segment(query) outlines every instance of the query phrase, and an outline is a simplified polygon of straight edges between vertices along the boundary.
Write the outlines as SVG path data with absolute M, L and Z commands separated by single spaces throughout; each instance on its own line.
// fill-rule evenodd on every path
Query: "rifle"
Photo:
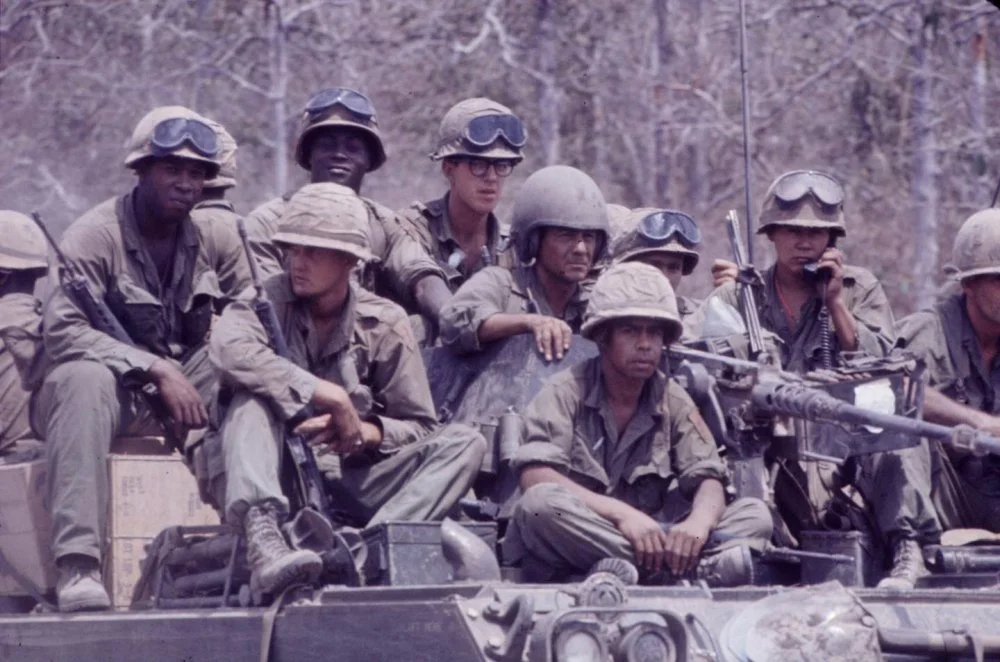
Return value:
M 742 313 L 747 327 L 749 339 L 749 353 L 752 360 L 766 360 L 767 356 L 765 350 L 762 330 L 753 286 L 759 283 L 760 279 L 749 260 L 740 236 L 739 220 L 735 210 L 730 210 L 727 215 L 727 228 L 735 262 L 740 272 L 738 282 L 742 286 L 738 287 Z
M 288 526 L 288 534 L 296 548 L 329 549 L 335 538 L 332 522 L 332 513 L 330 501 L 323 486 L 322 477 L 312 449 L 303 435 L 293 433 L 294 428 L 303 421 L 316 415 L 312 405 L 307 405 L 299 414 L 287 421 L 284 442 L 296 470 L 298 488 L 292 499 L 295 516 Z M 278 356 L 290 359 L 289 349 L 273 304 L 265 298 L 256 261 L 249 245 L 249 240 L 243 219 L 238 219 L 237 226 L 243 247 L 248 259 L 255 295 L 251 305 L 254 312 L 266 332 L 270 346 Z
M 38 212 L 34 212 L 31 217 L 44 235 L 48 243 L 52 248 L 59 264 L 59 278 L 61 287 L 82 311 L 93 328 L 112 337 L 119 342 L 135 347 L 136 345 L 124 327 L 111 311 L 104 300 L 95 296 L 86 279 L 75 269 L 62 252 L 44 224 Z M 184 453 L 184 440 L 180 438 L 173 423 L 170 413 L 162 399 L 155 384 L 147 381 L 142 383 L 139 392 L 154 415 L 162 424 L 168 443 L 180 452 Z

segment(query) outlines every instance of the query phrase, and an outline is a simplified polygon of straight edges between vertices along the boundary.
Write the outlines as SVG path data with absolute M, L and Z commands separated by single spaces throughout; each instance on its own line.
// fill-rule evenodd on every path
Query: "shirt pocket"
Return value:
M 677 490 L 677 482 L 670 451 L 670 445 L 665 432 L 661 430 L 655 433 L 647 451 L 631 462 L 625 473 L 625 500 L 634 507 L 648 514 L 660 513 L 673 500 Z
M 604 467 L 596 457 L 604 457 L 606 441 L 594 443 L 601 443 L 600 447 L 593 450 L 587 440 L 589 436 L 575 430 L 568 455 L 570 460 L 570 471 L 586 478 L 589 484 L 585 486 L 594 490 L 598 484 L 602 491 L 608 491 L 610 480 Z
M 181 317 L 181 341 L 186 346 L 195 346 L 201 344 L 205 339 L 210 329 L 213 314 L 221 308 L 224 299 L 217 275 L 214 271 L 206 270 L 195 279 L 190 296 L 186 302 Z
M 120 322 L 133 341 L 143 345 L 159 354 L 167 354 L 167 322 L 164 316 L 164 305 L 152 294 L 132 281 L 128 275 L 122 274 L 115 279 L 106 296 L 106 301 L 111 311 Z

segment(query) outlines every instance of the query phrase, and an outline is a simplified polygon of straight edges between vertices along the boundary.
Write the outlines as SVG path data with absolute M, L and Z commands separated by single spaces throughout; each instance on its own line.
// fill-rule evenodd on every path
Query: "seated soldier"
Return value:
M 954 241 L 953 262 L 961 290 L 952 294 L 929 310 L 914 313 L 898 322 L 898 346 L 926 362 L 930 388 L 925 393 L 924 419 L 947 425 L 964 424 L 1000 435 L 1000 372 L 997 361 L 1000 338 L 1000 209 L 991 208 L 972 215 L 961 227 Z M 930 447 L 929 470 L 926 475 L 932 480 L 932 496 L 943 529 L 981 528 L 1000 533 L 1000 461 L 994 456 L 978 457 L 935 442 Z
M 675 293 L 679 290 L 682 278 L 692 273 L 699 260 L 697 249 L 701 242 L 701 234 L 692 217 L 678 211 L 641 208 L 632 211 L 625 221 L 628 230 L 612 242 L 611 253 L 614 262 L 638 261 L 655 267 L 668 278 Z M 702 303 L 679 294 L 676 298 L 681 321 L 686 324 L 688 319 Z
M 27 339 L 29 352 L 39 338 L 41 322 L 41 303 L 34 296 L 35 281 L 47 274 L 47 244 L 42 232 L 29 217 L 14 211 L 0 210 L 0 225 L 4 233 L 4 240 L 0 246 L 0 339 L 0 454 L 13 449 L 20 442 L 34 438 L 29 421 L 29 406 L 31 394 L 19 369 L 23 368 L 14 350 L 15 336 L 20 335 Z M 26 356 L 28 364 L 34 356 Z
M 442 310 L 440 321 L 442 343 L 464 353 L 480 351 L 488 343 L 522 333 L 533 333 L 539 351 L 547 360 L 560 359 L 568 348 L 572 334 L 579 331 L 586 305 L 587 289 L 584 284 L 592 266 L 605 252 L 608 242 L 608 215 L 602 193 L 593 180 L 583 172 L 567 166 L 550 166 L 533 173 L 524 183 L 515 200 L 512 225 L 512 237 L 520 264 L 512 270 L 499 267 L 487 267 L 468 280 Z
M 424 203 L 416 202 L 398 213 L 401 224 L 437 262 L 446 275 L 449 288 L 454 292 L 471 276 L 487 266 L 495 265 L 513 267 L 513 252 L 506 250 L 507 241 L 502 237 L 500 223 L 494 212 L 502 194 L 506 179 L 523 158 L 522 149 L 526 142 L 526 133 L 522 122 L 508 107 L 486 98 L 471 98 L 458 102 L 445 114 L 439 129 L 438 145 L 430 159 L 441 162 L 441 170 L 450 187 L 443 197 Z
M 625 559 L 640 566 L 647 582 L 695 575 L 716 586 L 748 583 L 752 570 L 749 548 L 762 549 L 772 536 L 772 519 L 763 501 L 747 498 L 726 505 L 727 468 L 701 415 L 682 387 L 659 370 L 664 347 L 678 338 L 682 328 L 670 282 L 649 265 L 627 263 L 610 266 L 595 284 L 581 333 L 598 344 L 600 355 L 551 378 L 525 411 L 525 438 L 514 459 L 523 493 L 515 508 L 503 545 L 505 561 L 521 561 L 532 579 L 549 579 L 584 572 L 606 556 Z
M 70 226 L 61 239 L 61 249 L 94 294 L 130 336 L 134 346 L 96 328 L 99 322 L 88 318 L 81 303 L 63 287 L 56 290 L 44 310 L 44 348 L 52 365 L 32 403 L 32 426 L 44 437 L 48 458 L 48 488 L 52 514 L 53 554 L 60 571 L 56 594 L 61 612 L 110 607 L 100 576 L 108 494 L 107 456 L 113 438 L 121 434 L 162 434 L 165 430 L 177 445 L 190 449 L 200 434 L 187 432 L 205 428 L 218 381 L 207 357 L 207 339 L 213 311 L 250 285 L 249 269 L 235 226 L 209 222 L 189 216 L 205 181 L 217 174 L 219 147 L 216 135 L 201 116 L 186 108 L 171 106 L 154 109 L 140 120 L 130 140 L 124 164 L 136 172 L 138 182 L 130 193 L 101 203 Z M 133 387 L 145 384 L 157 386 L 156 403 L 165 409 L 171 421 L 158 420 L 148 402 Z
M 765 194 L 758 233 L 766 234 L 775 246 L 776 263 L 763 272 L 763 282 L 755 296 L 762 327 L 781 338 L 782 369 L 802 373 L 834 367 L 841 352 L 863 352 L 872 356 L 884 356 L 894 341 L 894 322 L 888 301 L 879 281 L 866 269 L 844 264 L 844 254 L 834 246 L 836 238 L 846 236 L 843 206 L 845 195 L 840 183 L 828 174 L 814 171 L 794 171 L 778 177 Z M 801 470 L 787 462 L 776 486 L 775 499 L 793 533 L 810 528 L 839 497 L 841 486 L 853 484 L 866 499 L 874 515 L 877 537 L 893 554 L 892 570 L 879 586 L 897 588 L 912 588 L 919 576 L 926 574 L 920 544 L 935 542 L 940 532 L 925 480 L 921 480 L 920 454 L 915 448 L 901 451 L 865 455 L 839 469 L 825 462 L 805 462 L 797 479 L 785 474 Z M 737 307 L 738 296 L 734 265 L 718 260 L 712 270 L 718 280 L 726 281 L 710 295 Z M 818 493 L 810 493 L 810 503 L 803 503 L 801 484 L 813 485 Z
M 348 187 L 359 195 L 366 174 L 375 171 L 385 163 L 386 156 L 373 103 L 364 94 L 345 88 L 331 88 L 316 93 L 309 101 L 303 113 L 294 151 L 295 162 L 309 173 L 311 183 L 333 182 Z M 377 294 L 415 308 L 429 320 L 436 323 L 441 307 L 452 296 L 439 266 L 403 228 L 391 210 L 368 198 L 361 197 L 370 219 L 364 228 L 368 236 L 369 251 L 375 259 L 363 266 L 362 285 Z M 249 213 L 245 220 L 248 235 L 263 274 L 268 275 L 281 272 L 283 256 L 280 247 L 273 240 L 289 196 L 283 196 L 264 203 Z
M 307 184 L 288 201 L 275 241 L 288 252 L 287 271 L 272 276 L 263 284 L 267 297 L 275 305 L 291 358 L 281 358 L 269 347 L 267 335 L 248 301 L 236 301 L 225 309 L 212 332 L 212 358 L 223 374 L 223 386 L 232 393 L 218 438 L 225 456 L 225 514 L 228 522 L 246 532 L 253 584 L 265 593 L 276 593 L 293 581 L 313 579 L 320 570 L 319 556 L 307 551 L 291 552 L 278 527 L 289 507 L 278 478 L 285 423 L 311 404 L 318 415 L 302 423 L 296 431 L 310 435 L 319 453 L 341 453 L 339 467 L 326 474 L 327 488 L 338 511 L 360 526 L 395 520 L 422 521 L 442 519 L 472 485 L 485 452 L 485 440 L 476 432 L 459 424 L 437 429 L 432 399 L 420 355 L 406 314 L 400 307 L 357 286 L 348 277 L 359 260 L 369 259 L 365 227 L 368 221 L 367 207 L 351 190 L 333 183 Z

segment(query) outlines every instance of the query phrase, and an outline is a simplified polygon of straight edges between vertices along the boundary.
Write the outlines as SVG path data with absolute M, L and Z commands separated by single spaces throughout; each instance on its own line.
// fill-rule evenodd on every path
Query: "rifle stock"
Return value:
M 767 356 L 764 345 L 763 334 L 756 302 L 756 296 L 751 286 L 752 279 L 747 277 L 748 271 L 754 274 L 752 265 L 748 260 L 746 250 L 741 239 L 739 220 L 735 210 L 730 210 L 727 215 L 727 228 L 735 262 L 740 272 L 742 282 L 737 285 L 740 299 L 741 311 L 746 324 L 749 338 L 749 348 L 750 358 L 755 361 L 762 360 Z

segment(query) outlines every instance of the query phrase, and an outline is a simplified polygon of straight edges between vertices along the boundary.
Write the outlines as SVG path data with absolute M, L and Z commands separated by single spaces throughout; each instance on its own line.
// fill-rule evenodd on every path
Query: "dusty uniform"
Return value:
M 30 338 L 36 338 L 40 332 L 41 314 L 41 304 L 33 295 L 24 293 L 13 293 L 0 297 L 0 340 L 0 452 L 11 448 L 18 442 L 33 438 L 29 416 L 30 390 L 26 388 L 14 353 L 8 344 L 16 341 L 10 335 L 21 335 L 31 343 Z
M 104 300 L 137 345 L 124 344 L 93 328 L 85 315 L 61 288 L 56 291 L 46 307 L 44 318 L 45 348 L 52 366 L 36 396 L 32 418 L 36 429 L 46 440 L 49 463 L 48 485 L 53 518 L 54 556 L 76 553 L 100 559 L 108 493 L 106 458 L 112 439 L 119 434 L 159 434 L 161 429 L 137 393 L 122 386 L 140 377 L 158 358 L 175 360 L 207 404 L 212 402 L 217 381 L 207 357 L 206 339 L 212 315 L 230 295 L 249 286 L 249 272 L 235 227 L 189 219 L 181 224 L 170 282 L 161 283 L 154 262 L 143 245 L 134 211 L 134 193 L 101 203 L 73 224 L 65 233 L 60 246 L 67 257 L 86 278 L 93 293 Z
M 439 267 L 410 235 L 406 233 L 391 210 L 367 198 L 361 198 L 369 212 L 368 245 L 377 262 L 366 266 L 362 283 L 367 289 L 405 305 L 412 304 L 412 286 L 423 277 L 429 275 L 443 275 Z M 286 207 L 287 198 L 278 197 L 256 208 L 245 219 L 248 237 L 263 277 L 282 272 L 282 251 L 272 241 Z
M 223 373 L 225 387 L 234 391 L 221 430 L 221 443 L 225 457 L 227 518 L 238 522 L 250 504 L 268 500 L 288 508 L 279 483 L 279 453 L 285 421 L 299 413 L 311 399 L 319 379 L 336 383 L 347 390 L 362 419 L 378 424 L 384 435 L 378 450 L 348 456 L 326 473 L 327 487 L 336 506 L 358 524 L 397 520 L 440 520 L 468 490 L 485 454 L 485 441 L 468 427 L 454 425 L 437 430 L 433 404 L 420 355 L 405 313 L 398 306 L 353 285 L 341 325 L 331 340 L 320 346 L 304 306 L 296 301 L 285 274 L 277 274 L 264 283 L 267 296 L 274 304 L 288 344 L 291 361 L 277 356 L 267 345 L 267 335 L 247 302 L 239 301 L 226 308 L 212 336 L 212 357 Z
M 712 478 L 726 484 L 729 474 L 712 438 L 694 404 L 680 386 L 659 372 L 647 381 L 635 413 L 620 439 L 602 379 L 599 357 L 556 375 L 545 385 L 526 410 L 524 441 L 512 464 L 518 469 L 535 463 L 552 466 L 585 488 L 620 500 L 666 524 L 680 522 L 690 513 L 693 497 L 702 480 Z M 504 544 L 504 560 L 514 561 L 528 557 L 557 573 L 585 571 L 603 557 L 613 556 L 635 561 L 633 547 L 615 526 L 588 508 L 565 487 L 543 482 L 528 489 L 516 505 Z M 756 499 L 740 499 L 728 505 L 703 551 L 708 555 L 742 542 L 759 549 L 771 538 L 772 521 L 765 505 Z
M 196 204 L 192 210 L 192 216 L 200 218 L 208 219 L 219 222 L 228 222 L 232 223 L 234 228 L 239 215 L 236 212 L 233 204 L 227 200 L 205 200 Z
M 533 267 L 520 266 L 510 270 L 500 267 L 489 267 L 479 272 L 465 283 L 441 311 L 441 338 L 443 343 L 462 353 L 476 352 L 482 349 L 478 336 L 479 328 L 486 319 L 496 314 L 521 314 L 528 313 L 555 316 L 542 294 L 543 290 Z M 588 285 L 581 284 L 567 306 L 563 319 L 575 332 L 579 331 L 587 304 Z
M 871 505 L 877 529 L 884 537 L 934 541 L 941 532 L 930 498 L 930 491 L 919 448 L 865 455 L 856 459 L 856 472 L 842 471 L 827 462 L 802 462 L 813 507 L 821 513 L 825 511 L 844 485 L 853 484 Z M 780 346 L 783 369 L 795 372 L 806 372 L 821 367 L 821 325 L 819 320 L 820 300 L 816 297 L 807 302 L 801 311 L 798 328 L 791 329 L 782 309 L 775 286 L 774 267 L 763 273 L 764 287 L 757 297 L 761 326 L 783 340 Z M 886 356 L 895 339 L 893 318 L 888 301 L 878 280 L 864 268 L 845 266 L 843 297 L 855 320 L 860 351 L 873 356 Z M 796 487 L 783 488 L 783 481 L 778 484 L 775 497 L 785 512 L 793 512 L 801 522 L 810 517 L 811 508 L 804 504 Z M 729 283 L 718 288 L 711 296 L 718 296 L 734 307 L 738 306 L 736 285 Z M 834 358 L 841 351 L 831 323 L 831 346 Z M 793 529 L 798 529 L 799 523 L 789 522 Z
M 792 329 L 783 311 L 775 285 L 774 266 L 763 272 L 764 288 L 756 293 L 761 326 L 778 335 L 783 342 L 781 348 L 783 368 L 790 371 L 805 372 L 821 367 L 821 325 L 819 317 L 821 302 L 817 296 L 807 302 L 800 312 L 798 328 Z M 868 270 L 854 266 L 844 266 L 844 283 L 842 295 L 845 303 L 855 319 L 859 345 L 858 350 L 873 356 L 885 356 L 891 348 L 894 341 L 894 322 L 889 302 L 879 281 Z M 738 308 L 738 291 L 735 283 L 726 283 L 711 294 Z M 831 329 L 831 347 L 834 357 L 840 351 L 836 335 Z
M 502 236 L 499 221 L 491 211 L 487 219 L 487 241 L 477 262 L 471 270 L 466 269 L 461 258 L 460 247 L 452 232 L 448 212 L 449 193 L 442 198 L 425 203 L 416 202 L 398 213 L 398 218 L 405 231 L 419 243 L 444 272 L 449 289 L 454 292 L 472 276 L 488 266 L 500 266 L 510 269 L 514 267 L 513 251 L 507 249 L 508 240 Z
M 929 384 L 950 398 L 969 407 L 995 415 L 1000 415 L 1000 401 L 997 390 L 1000 385 L 1000 364 L 984 365 L 976 334 L 966 312 L 965 295 L 960 292 L 952 295 L 930 310 L 918 312 L 901 320 L 898 326 L 899 346 L 926 362 Z M 959 452 L 935 442 L 931 446 L 929 459 L 934 501 L 943 528 L 983 528 L 1000 532 L 1000 462 L 994 455 L 981 458 Z

